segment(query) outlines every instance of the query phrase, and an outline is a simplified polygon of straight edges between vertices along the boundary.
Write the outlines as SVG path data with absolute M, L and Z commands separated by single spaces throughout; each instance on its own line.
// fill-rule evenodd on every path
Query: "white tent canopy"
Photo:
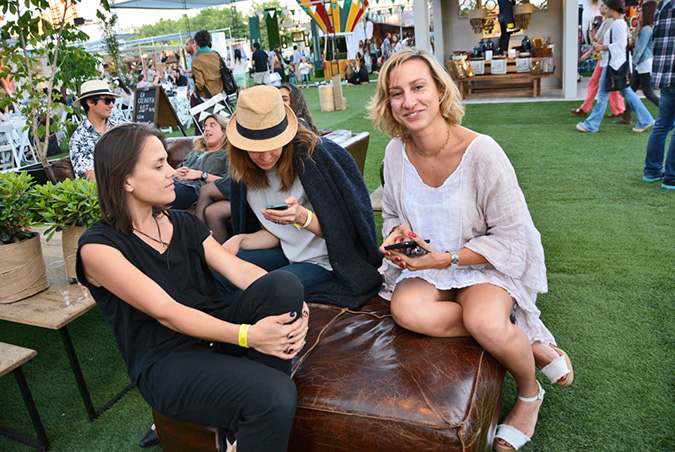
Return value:
M 238 2 L 243 0 L 117 0 L 113 0 L 109 3 L 111 8 L 155 9 L 196 9 L 234 3 Z

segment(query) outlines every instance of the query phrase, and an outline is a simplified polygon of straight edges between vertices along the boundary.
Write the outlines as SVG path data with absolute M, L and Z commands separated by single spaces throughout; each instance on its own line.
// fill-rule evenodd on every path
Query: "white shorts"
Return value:
M 268 85 L 270 84 L 269 71 L 265 71 L 263 72 L 258 72 L 254 73 L 254 83 L 257 85 L 265 84 Z

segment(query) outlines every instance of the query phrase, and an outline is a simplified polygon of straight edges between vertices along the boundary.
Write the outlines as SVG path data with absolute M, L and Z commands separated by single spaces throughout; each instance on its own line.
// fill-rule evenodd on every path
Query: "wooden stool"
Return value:
M 212 427 L 208 427 L 179 421 L 159 413 L 153 409 L 152 413 L 160 443 L 161 448 L 165 452 L 225 452 L 225 448 L 221 448 L 219 437 L 219 429 Z
M 21 367 L 25 363 L 37 355 L 37 351 L 0 342 L 0 378 L 11 371 L 14 373 L 18 384 L 27 409 L 28 409 L 32 422 L 38 436 L 38 440 L 11 430 L 0 428 L 0 434 L 35 448 L 39 451 L 49 450 L 50 446 L 48 439 L 41 420 Z

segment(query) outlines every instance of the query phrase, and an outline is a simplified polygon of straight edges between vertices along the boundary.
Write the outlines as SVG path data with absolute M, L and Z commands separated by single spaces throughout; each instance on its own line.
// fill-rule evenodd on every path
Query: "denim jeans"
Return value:
M 240 259 L 254 264 L 269 272 L 276 271 L 284 271 L 292 273 L 296 275 L 302 284 L 305 290 L 312 287 L 325 282 L 333 278 L 333 273 L 318 265 L 309 263 L 290 263 L 284 255 L 280 247 L 273 248 L 260 250 L 240 250 L 237 255 Z M 216 272 L 212 272 L 218 284 L 218 288 L 220 296 L 225 302 L 230 303 L 238 297 L 242 292 L 226 279 Z
M 675 139 L 671 138 L 669 149 L 665 161 L 665 173 L 664 170 L 664 152 L 668 134 L 672 131 L 675 126 L 675 86 L 671 86 L 666 88 L 662 88 L 660 92 L 661 95 L 659 103 L 659 114 L 650 135 L 647 146 L 644 171 L 644 176 L 648 178 L 655 178 L 663 175 L 666 179 L 675 180 Z
M 604 117 L 607 105 L 609 93 L 606 88 L 606 77 L 608 72 L 605 67 L 600 78 L 598 92 L 596 100 L 596 104 L 588 118 L 581 125 L 590 132 L 597 132 Z M 653 118 L 638 96 L 630 87 L 627 87 L 620 92 L 630 107 L 635 112 L 637 119 L 636 128 L 645 128 L 654 122 Z

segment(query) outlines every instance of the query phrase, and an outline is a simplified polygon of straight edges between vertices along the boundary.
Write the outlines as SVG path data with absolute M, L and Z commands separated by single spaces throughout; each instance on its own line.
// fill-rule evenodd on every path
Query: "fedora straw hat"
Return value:
M 85 82 L 81 85 L 80 92 L 80 97 L 73 102 L 73 107 L 78 109 L 81 105 L 81 101 L 87 98 L 99 95 L 107 95 L 115 97 L 119 97 L 119 95 L 112 92 L 109 87 L 107 82 L 104 80 L 90 80 Z
M 266 152 L 285 146 L 294 138 L 297 132 L 297 119 L 292 109 L 283 103 L 279 89 L 270 86 L 260 85 L 242 91 L 238 100 L 236 110 L 231 117 L 226 130 L 226 134 L 229 141 L 234 147 L 247 151 L 258 152 Z

